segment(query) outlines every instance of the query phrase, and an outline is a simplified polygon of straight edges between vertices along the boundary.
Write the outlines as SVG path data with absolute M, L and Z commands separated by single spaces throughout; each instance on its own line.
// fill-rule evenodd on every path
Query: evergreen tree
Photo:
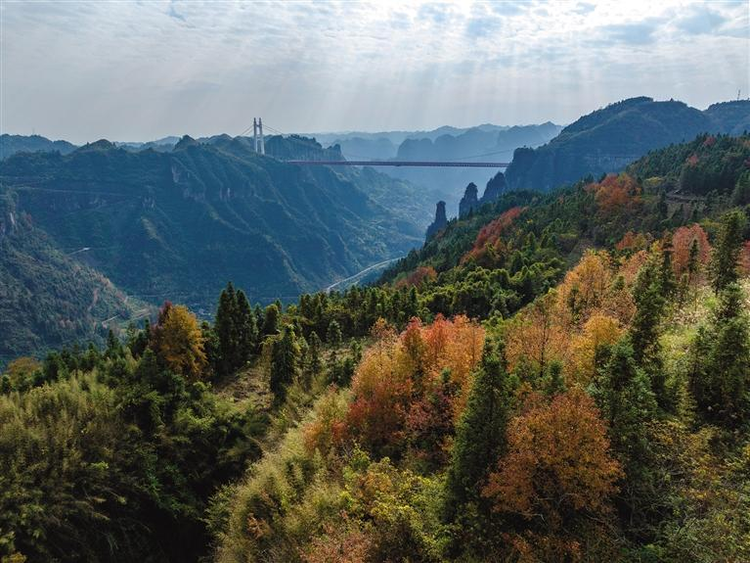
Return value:
M 692 367 L 690 375 L 692 392 L 699 407 L 709 419 L 716 420 L 730 426 L 736 426 L 750 418 L 750 317 L 745 306 L 743 292 L 738 284 L 732 283 L 720 293 L 720 302 L 708 325 L 699 330 L 691 349 Z
M 630 331 L 634 360 L 644 369 L 651 379 L 652 387 L 660 404 L 664 407 L 667 402 L 664 373 L 662 369 L 661 356 L 661 350 L 659 342 L 660 326 L 666 302 L 662 290 L 662 284 L 661 273 L 654 260 L 649 260 L 639 271 L 633 290 L 633 296 L 636 306 L 636 310 L 632 323 Z
M 672 296 L 677 288 L 677 284 L 674 273 L 672 262 L 673 252 L 672 239 L 671 235 L 666 235 L 662 240 L 661 260 L 660 271 L 659 275 L 662 294 L 663 297 L 668 298 Z
M 710 267 L 712 286 L 717 294 L 729 285 L 739 279 L 738 261 L 743 239 L 743 233 L 745 222 L 745 214 L 738 210 L 734 210 L 726 215 L 723 219 L 718 241 L 712 256 Z
M 273 303 L 265 308 L 262 328 L 261 332 L 263 336 L 271 336 L 277 334 L 279 329 L 278 328 L 280 314 L 280 310 L 277 304 Z
M 313 379 L 321 372 L 322 368 L 321 352 L 322 344 L 320 339 L 315 331 L 312 331 L 308 339 L 308 344 L 303 373 L 305 386 L 309 387 Z
M 661 191 L 659 197 L 657 205 L 657 212 L 660 220 L 666 220 L 668 213 L 668 206 L 666 200 L 666 195 L 665 191 Z
M 649 470 L 651 459 L 647 424 L 654 419 L 657 409 L 656 401 L 648 377 L 635 361 L 632 348 L 627 339 L 623 339 L 606 351 L 609 356 L 597 379 L 591 392 L 597 402 L 603 417 L 608 423 L 611 446 L 626 472 L 626 477 L 622 484 L 620 497 L 630 515 L 630 520 L 642 526 L 645 522 L 647 513 L 653 509 L 653 496 L 655 488 L 652 474 Z
M 257 346 L 258 336 L 258 329 L 255 317 L 244 292 L 240 289 L 236 294 L 236 312 L 235 325 L 237 333 L 237 367 L 241 367 L 252 355 Z
M 331 346 L 339 346 L 341 343 L 343 338 L 340 324 L 334 319 L 329 323 L 328 328 L 326 334 L 326 339 L 327 343 Z
M 216 371 L 223 376 L 229 375 L 236 369 L 238 361 L 238 332 L 236 324 L 237 312 L 237 296 L 233 284 L 229 282 L 226 288 L 221 292 L 214 325 L 214 331 L 218 340 Z
M 300 355 L 300 350 L 293 330 L 289 325 L 283 330 L 281 335 L 273 342 L 270 375 L 270 388 L 274 396 L 274 401 L 277 405 L 283 403 L 286 396 L 286 387 L 293 382 L 296 376 Z
M 497 462 L 505 446 L 505 429 L 509 414 L 511 387 L 507 372 L 503 344 L 495 347 L 490 341 L 486 341 L 480 367 L 477 371 L 468 399 L 467 406 L 458 423 L 451 462 L 447 472 L 445 516 L 448 521 L 453 521 L 459 514 L 467 503 L 478 503 L 481 499 L 480 492 L 492 465 Z

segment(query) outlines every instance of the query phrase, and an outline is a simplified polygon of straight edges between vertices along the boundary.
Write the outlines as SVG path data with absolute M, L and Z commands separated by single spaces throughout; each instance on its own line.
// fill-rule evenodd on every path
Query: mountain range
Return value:
M 102 140 L 69 153 L 19 153 L 0 163 L 0 198 L 5 202 L 0 221 L 0 272 L 6 291 L 0 293 L 0 310 L 6 311 L 3 321 L 16 328 L 17 337 L 1 339 L 0 354 L 27 352 L 64 338 L 48 327 L 40 327 L 25 315 L 29 307 L 64 328 L 67 317 L 60 312 L 69 308 L 84 325 L 66 335 L 89 336 L 99 328 L 90 326 L 90 321 L 119 314 L 119 321 L 132 313 L 125 305 L 125 297 L 155 304 L 167 298 L 185 303 L 207 316 L 214 309 L 217 292 L 230 280 L 246 290 L 253 302 L 268 303 L 278 298 L 291 300 L 303 292 L 321 289 L 374 263 L 403 254 L 420 242 L 429 218 L 428 204 L 412 186 L 369 169 L 294 166 L 256 153 L 245 138 L 221 137 L 208 145 L 184 136 L 171 152 L 148 149 L 135 153 Z M 38 339 L 23 339 L 26 330 L 38 334 Z M 273 142 L 279 151 L 286 141 L 279 137 Z M 55 269 L 54 277 L 44 273 Z M 288 152 L 296 150 L 290 142 Z
M 678 101 L 656 101 L 648 97 L 637 97 L 615 103 L 584 116 L 565 128 L 550 142 L 538 148 L 519 148 L 514 152 L 512 162 L 505 175 L 510 189 L 526 189 L 549 190 L 566 183 L 572 183 L 587 175 L 598 176 L 602 174 L 621 170 L 627 165 L 652 150 L 691 140 L 701 133 L 730 134 L 736 135 L 750 128 L 750 100 L 741 100 L 714 104 L 702 111 Z

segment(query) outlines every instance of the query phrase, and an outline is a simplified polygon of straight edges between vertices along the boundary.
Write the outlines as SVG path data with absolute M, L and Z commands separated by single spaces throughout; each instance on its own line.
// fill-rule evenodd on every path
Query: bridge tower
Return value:
M 260 152 L 263 156 L 265 154 L 264 137 L 263 131 L 262 118 L 258 118 L 259 134 L 260 148 Z
M 259 148 L 258 129 L 257 118 L 253 118 L 253 127 L 254 149 L 257 154 Z

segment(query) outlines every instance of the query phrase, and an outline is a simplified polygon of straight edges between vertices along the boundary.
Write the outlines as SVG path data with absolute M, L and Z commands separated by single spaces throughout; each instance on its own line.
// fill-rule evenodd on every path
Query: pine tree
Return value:
M 237 315 L 237 298 L 235 290 L 230 281 L 226 288 L 221 292 L 214 325 L 214 331 L 218 340 L 217 361 L 216 369 L 220 375 L 225 376 L 233 372 L 237 367 L 238 332 L 235 323 Z
M 712 255 L 710 267 L 712 287 L 717 294 L 729 285 L 739 279 L 738 261 L 743 241 L 743 232 L 745 224 L 745 214 L 736 209 L 724 216 L 717 244 Z
M 322 344 L 320 339 L 315 331 L 312 331 L 308 339 L 308 344 L 303 374 L 305 386 L 309 387 L 313 379 L 321 372 L 322 368 L 321 352 Z
M 496 347 L 487 340 L 480 366 L 476 373 L 468 399 L 467 406 L 458 423 L 451 462 L 447 473 L 445 515 L 447 521 L 453 521 L 466 503 L 476 503 L 480 501 L 480 492 L 492 465 L 496 463 L 505 446 L 505 430 L 509 414 L 511 387 L 506 369 L 503 344 Z
M 665 380 L 662 368 L 660 342 L 659 344 L 660 327 L 666 302 L 662 290 L 661 272 L 652 258 L 639 271 L 633 290 L 633 296 L 636 306 L 636 310 L 630 330 L 631 341 L 635 360 L 645 371 L 651 379 L 651 384 L 659 402 L 664 407 L 667 403 Z
M 661 260 L 660 271 L 659 275 L 662 294 L 663 297 L 668 298 L 673 295 L 677 287 L 672 261 L 673 253 L 672 239 L 671 235 L 666 235 L 662 240 Z
M 343 337 L 340 325 L 337 320 L 333 319 L 329 324 L 326 334 L 326 340 L 329 345 L 334 347 L 340 345 Z
M 277 334 L 280 314 L 280 310 L 277 304 L 273 303 L 266 307 L 264 313 L 264 317 L 261 332 L 263 336 L 271 336 Z
M 293 382 L 297 374 L 297 370 L 300 356 L 300 350 L 293 330 L 289 325 L 283 330 L 281 335 L 273 342 L 270 375 L 270 388 L 274 396 L 274 401 L 277 405 L 283 403 L 286 396 L 286 387 Z
M 748 396 L 750 392 L 750 318 L 744 302 L 745 297 L 739 285 L 734 283 L 726 287 L 720 294 L 720 302 L 708 325 L 699 330 L 691 350 L 692 363 L 691 376 L 691 389 L 699 407 L 709 419 L 716 420 L 730 426 L 736 426 L 750 418 L 750 400 Z
M 638 522 L 645 521 L 644 513 L 651 509 L 651 496 L 655 487 L 652 481 L 652 474 L 649 470 L 651 454 L 646 426 L 656 417 L 657 405 L 648 377 L 635 361 L 632 348 L 627 339 L 623 339 L 610 348 L 607 352 L 609 356 L 596 381 L 592 393 L 601 411 L 603 418 L 608 424 L 611 446 L 625 470 L 626 476 L 621 488 L 621 497 L 631 515 L 631 520 Z
M 254 315 L 244 291 L 240 290 L 236 294 L 236 315 L 234 324 L 237 332 L 237 367 L 240 367 L 249 360 L 257 346 L 258 334 L 258 329 Z

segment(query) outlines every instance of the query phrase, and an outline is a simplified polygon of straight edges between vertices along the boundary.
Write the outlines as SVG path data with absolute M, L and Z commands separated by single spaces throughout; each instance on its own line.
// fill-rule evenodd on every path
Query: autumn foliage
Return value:
M 401 336 L 386 335 L 365 353 L 352 382 L 353 398 L 346 416 L 346 426 L 349 436 L 372 451 L 384 455 L 395 455 L 405 446 L 408 436 L 407 425 L 423 437 L 433 429 L 438 431 L 449 429 L 462 410 L 465 400 L 453 400 L 450 389 L 455 388 L 464 397 L 470 381 L 470 374 L 481 358 L 484 330 L 477 324 L 462 316 L 449 320 L 439 316 L 432 324 L 425 326 L 417 319 L 413 319 Z
M 556 531 L 565 520 L 584 513 L 603 514 L 610 510 L 609 499 L 617 491 L 616 482 L 623 475 L 619 463 L 611 457 L 606 428 L 592 399 L 582 390 L 574 390 L 554 398 L 549 404 L 538 395 L 528 397 L 525 411 L 510 422 L 508 430 L 508 453 L 500 462 L 484 491 L 484 495 L 494 500 L 495 510 L 521 516 L 525 521 L 541 523 Z
M 426 280 L 429 281 L 434 280 L 437 276 L 435 269 L 431 266 L 420 266 L 406 277 L 396 283 L 396 287 L 407 287 L 418 286 Z
M 678 228 L 673 235 L 672 240 L 673 251 L 672 262 L 675 274 L 679 277 L 688 271 L 691 249 L 695 241 L 697 249 L 697 254 L 696 259 L 699 266 L 704 267 L 708 264 L 711 252 L 711 247 L 706 233 L 701 226 L 697 224 Z
M 641 187 L 635 179 L 626 173 L 618 175 L 610 174 L 600 182 L 589 184 L 585 189 L 593 194 L 599 211 L 602 216 L 610 216 L 616 213 L 630 212 L 636 209 L 641 203 Z
M 504 245 L 501 238 L 504 233 L 509 229 L 517 218 L 524 212 L 526 208 L 518 206 L 506 211 L 481 229 L 477 236 L 472 249 L 462 258 L 462 263 L 473 257 L 480 261 L 490 252 L 500 255 L 504 252 Z

